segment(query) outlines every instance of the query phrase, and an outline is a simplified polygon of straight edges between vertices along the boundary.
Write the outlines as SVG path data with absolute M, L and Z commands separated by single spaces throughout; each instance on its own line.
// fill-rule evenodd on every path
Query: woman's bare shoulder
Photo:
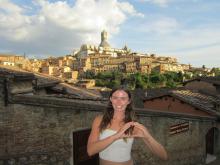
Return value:
M 98 124 L 98 126 L 101 122 L 103 117 L 103 115 L 99 115 L 95 117 L 93 124 L 96 124 L 94 125 Z

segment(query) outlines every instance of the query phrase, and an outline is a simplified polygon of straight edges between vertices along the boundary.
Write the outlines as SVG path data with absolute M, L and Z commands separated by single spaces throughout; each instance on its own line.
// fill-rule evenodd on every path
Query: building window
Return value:
M 173 135 L 185 132 L 189 130 L 189 122 L 183 122 L 185 123 L 181 123 L 173 125 L 170 126 L 169 133 L 171 135 Z

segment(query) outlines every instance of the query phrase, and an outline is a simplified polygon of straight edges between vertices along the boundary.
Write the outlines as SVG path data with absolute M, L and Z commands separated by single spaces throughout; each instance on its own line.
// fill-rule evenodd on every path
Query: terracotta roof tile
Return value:
M 35 79 L 36 77 L 37 81 L 35 85 L 37 85 L 38 90 L 40 88 L 55 86 L 55 85 L 60 83 L 61 81 L 57 79 L 50 77 L 38 74 L 35 74 Z
M 34 74 L 30 72 L 25 71 L 17 68 L 11 67 L 0 66 L 0 77 L 5 78 L 19 79 L 17 80 L 22 79 L 22 80 L 25 79 L 34 79 Z
M 148 95 L 145 100 L 149 100 L 162 97 L 165 96 L 171 96 L 178 99 L 195 107 L 199 109 L 204 111 L 209 112 L 218 116 L 220 116 L 220 111 L 218 111 L 216 107 L 220 104 L 220 98 L 217 96 L 213 96 L 205 94 L 198 92 L 193 91 L 180 88 L 180 89 L 165 90 L 159 91 L 161 90 L 157 90 L 160 92 L 156 92 L 153 90 L 151 91 L 152 95 Z
M 220 85 L 220 76 L 217 76 L 213 77 L 200 77 L 190 80 L 189 80 L 183 83 L 185 84 L 189 82 L 196 81 L 203 81 L 211 83 L 215 85 Z
M 195 92 L 188 90 L 174 90 L 170 92 L 171 95 L 180 99 L 181 100 L 186 102 L 200 109 L 207 111 L 213 112 L 218 114 L 219 116 L 220 114 L 220 112 L 217 112 L 216 108 L 216 104 L 218 104 L 220 103 L 220 99 L 216 97 L 211 96 L 196 92 Z

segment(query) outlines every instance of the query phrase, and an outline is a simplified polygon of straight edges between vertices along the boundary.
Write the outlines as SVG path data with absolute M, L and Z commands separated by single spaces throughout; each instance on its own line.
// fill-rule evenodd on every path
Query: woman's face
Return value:
M 125 112 L 127 106 L 130 102 L 129 96 L 128 95 L 125 91 L 121 90 L 118 90 L 114 92 L 110 98 L 110 100 L 112 103 L 112 105 L 115 111 L 121 112 Z

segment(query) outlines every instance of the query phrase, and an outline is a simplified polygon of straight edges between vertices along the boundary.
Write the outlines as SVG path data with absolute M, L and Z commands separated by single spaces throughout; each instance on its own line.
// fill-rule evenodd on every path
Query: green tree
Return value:
M 156 72 L 155 72 L 151 74 L 150 75 L 150 79 L 151 83 L 154 83 L 156 85 L 163 85 L 166 81 L 167 80 L 166 76 L 165 76 L 162 74 L 160 74 Z
M 94 79 L 95 77 L 95 73 L 90 70 L 87 70 L 87 71 L 83 73 L 82 78 L 90 79 Z
M 110 88 L 117 88 L 121 85 L 121 81 L 118 79 L 116 79 L 112 81 L 109 85 Z
M 105 87 L 106 86 L 106 82 L 104 80 L 100 79 L 96 79 L 96 83 L 95 81 L 96 85 L 96 86 Z
M 220 76 L 220 68 L 215 68 L 214 66 L 211 70 L 212 74 L 213 72 L 215 76 Z
M 178 86 L 177 85 L 173 80 L 170 80 L 166 82 L 166 87 L 170 88 L 174 88 Z
M 101 79 L 111 79 L 112 77 L 112 72 L 101 72 L 103 73 L 99 72 L 96 77 L 96 78 Z

